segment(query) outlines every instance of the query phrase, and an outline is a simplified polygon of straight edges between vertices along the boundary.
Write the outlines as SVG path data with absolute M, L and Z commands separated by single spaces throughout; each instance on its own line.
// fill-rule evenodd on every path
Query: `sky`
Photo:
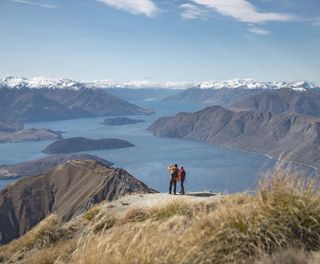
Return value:
M 0 76 L 17 76 L 24 77 L 69 78 L 81 80 L 96 80 L 107 79 L 117 81 L 145 80 L 154 81 L 189 81 L 222 80 L 238 78 L 250 78 L 262 81 L 291 80 L 304 80 L 320 83 L 320 0 L 314 0 L 90 0 L 0 0 Z

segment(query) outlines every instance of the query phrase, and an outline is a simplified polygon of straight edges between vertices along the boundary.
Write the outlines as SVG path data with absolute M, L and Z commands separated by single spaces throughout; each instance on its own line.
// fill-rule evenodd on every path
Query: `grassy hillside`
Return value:
M 150 207 L 134 206 L 124 212 L 118 212 L 112 208 L 113 204 L 102 204 L 94 207 L 79 217 L 66 224 L 61 224 L 58 218 L 52 215 L 20 239 L 0 248 L 0 263 L 36 263 L 40 264 L 59 263 L 85 264 L 104 263 L 221 263 L 258 263 L 262 264 L 281 263 L 320 263 L 320 255 L 316 252 L 320 251 L 320 194 L 317 182 L 283 174 L 278 172 L 273 178 L 266 179 L 261 182 L 256 194 L 252 195 L 242 193 L 226 196 L 220 199 L 204 199 L 199 202 L 186 198 L 182 199 L 178 198 L 170 202 Z

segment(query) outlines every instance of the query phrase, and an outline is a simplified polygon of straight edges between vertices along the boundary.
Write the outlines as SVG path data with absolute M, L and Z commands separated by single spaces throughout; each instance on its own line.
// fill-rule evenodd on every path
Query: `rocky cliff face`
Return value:
M 320 167 L 320 119 L 318 118 L 293 114 L 282 114 L 280 115 L 268 112 L 254 112 L 250 111 L 236 112 L 231 111 L 219 106 L 214 106 L 195 113 L 180 113 L 173 117 L 169 117 L 161 118 L 148 128 L 157 136 L 196 139 L 212 144 L 221 145 L 264 153 L 276 158 L 282 157 L 284 159 L 300 162 Z
M 155 191 L 123 170 L 108 167 L 96 161 L 88 160 L 81 161 L 71 161 L 67 162 L 39 175 L 24 178 L 0 192 L 0 244 L 6 243 L 22 235 L 36 225 L 49 214 L 54 213 L 66 221 L 79 214 L 93 205 L 104 200 L 112 200 L 131 193 L 153 193 Z

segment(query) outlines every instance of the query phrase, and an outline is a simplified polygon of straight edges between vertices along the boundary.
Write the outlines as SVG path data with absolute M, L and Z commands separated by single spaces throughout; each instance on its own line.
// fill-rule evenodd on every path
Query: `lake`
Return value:
M 160 191 L 167 191 L 169 175 L 167 169 L 167 164 L 174 163 L 184 166 L 187 172 L 186 191 L 197 191 L 232 192 L 251 190 L 255 187 L 262 172 L 274 165 L 273 161 L 262 155 L 254 153 L 213 146 L 205 143 L 181 139 L 171 139 L 155 137 L 145 129 L 156 119 L 162 116 L 171 115 L 181 111 L 195 111 L 204 107 L 198 105 L 179 103 L 175 103 L 147 100 L 140 102 L 134 102 L 147 107 L 153 107 L 156 111 L 156 115 L 148 116 L 133 116 L 132 118 L 143 119 L 147 122 L 131 125 L 108 127 L 100 124 L 105 118 L 92 118 L 27 124 L 26 127 L 42 128 L 43 127 L 64 131 L 64 138 L 79 136 L 95 139 L 111 137 L 123 139 L 137 145 L 132 148 L 109 150 L 89 151 L 85 153 L 96 155 L 113 162 L 115 167 L 121 167 L 150 186 Z M 43 141 L 39 142 L 31 142 L 0 144 L 0 164 L 11 164 L 46 156 L 41 151 L 52 141 Z M 0 181 L 0 189 L 10 182 Z

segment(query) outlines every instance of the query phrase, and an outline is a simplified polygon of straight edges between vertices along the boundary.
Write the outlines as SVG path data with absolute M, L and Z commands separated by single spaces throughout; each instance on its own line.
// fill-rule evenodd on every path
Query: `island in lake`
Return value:
M 89 139 L 81 137 L 73 137 L 75 138 L 62 139 L 54 142 L 45 148 L 42 152 L 48 154 L 61 154 L 78 152 L 94 150 L 99 150 L 114 149 L 132 147 L 136 145 L 124 140 L 112 138 L 100 139 Z
M 145 123 L 145 120 L 139 119 L 133 119 L 125 117 L 118 117 L 116 118 L 106 118 L 102 124 L 106 126 L 111 126 L 128 125 L 140 123 Z

